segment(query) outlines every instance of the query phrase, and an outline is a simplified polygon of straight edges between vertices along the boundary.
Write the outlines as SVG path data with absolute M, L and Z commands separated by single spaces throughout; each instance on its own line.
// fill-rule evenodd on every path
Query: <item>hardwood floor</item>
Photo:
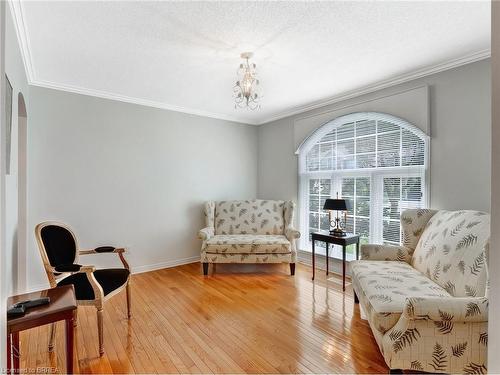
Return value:
M 79 306 L 78 323 L 75 333 L 75 371 L 82 373 L 376 373 L 388 371 L 366 321 L 360 319 L 359 307 L 354 304 L 351 287 L 343 294 L 339 284 L 325 279 L 324 272 L 318 271 L 316 279 L 313 283 L 309 267 L 298 264 L 295 277 L 290 276 L 288 265 L 218 265 L 216 274 L 203 277 L 200 264 L 197 263 L 135 275 L 132 279 L 132 319 L 127 321 L 125 293 L 117 295 L 104 305 L 104 357 L 99 357 L 95 308 Z M 48 354 L 47 347 L 49 335 L 48 326 L 21 332 L 21 368 L 42 368 L 65 369 L 64 344 L 64 326 L 60 323 L 57 328 L 55 352 Z

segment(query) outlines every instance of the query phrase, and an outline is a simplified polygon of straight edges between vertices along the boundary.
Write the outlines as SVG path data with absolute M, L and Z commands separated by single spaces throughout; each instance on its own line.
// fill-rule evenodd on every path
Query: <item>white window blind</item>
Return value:
M 402 211 L 412 208 L 419 208 L 423 207 L 422 177 L 383 177 L 383 242 L 389 244 L 399 244 L 401 241 L 401 235 L 400 216 Z
M 341 179 L 341 197 L 347 200 L 351 211 L 347 212 L 346 229 L 349 232 L 359 234 L 363 240 L 369 241 L 370 208 L 370 177 L 345 177 Z
M 303 236 L 301 248 L 310 249 L 310 233 L 329 229 L 328 213 L 322 210 L 325 199 L 339 195 L 349 201 L 351 208 L 347 215 L 345 225 L 346 230 L 360 235 L 363 242 L 399 244 L 401 240 L 400 213 L 406 209 L 425 207 L 428 196 L 426 183 L 428 138 L 422 131 L 401 119 L 378 113 L 356 113 L 338 118 L 319 129 L 300 148 L 299 169 L 301 188 L 299 200 L 301 211 L 301 230 L 309 236 Z

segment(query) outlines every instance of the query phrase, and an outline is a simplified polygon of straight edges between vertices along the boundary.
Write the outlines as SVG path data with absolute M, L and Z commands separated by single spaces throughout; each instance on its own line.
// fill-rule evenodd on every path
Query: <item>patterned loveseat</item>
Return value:
M 487 262 L 490 219 L 488 214 L 475 211 L 408 210 L 402 214 L 403 246 L 367 245 L 361 246 L 361 260 L 352 262 L 351 269 L 356 302 L 360 301 L 376 340 L 388 366 L 393 373 L 401 369 L 409 369 L 437 373 L 486 373 L 488 304 L 488 275 Z
M 293 219 L 295 204 L 291 201 L 261 200 L 246 200 L 244 201 L 220 201 L 216 202 L 210 201 L 205 204 L 205 212 L 206 228 L 199 231 L 199 237 L 203 240 L 201 252 L 201 258 L 204 274 L 208 274 L 208 263 L 290 263 L 290 273 L 294 276 L 296 255 L 296 239 L 300 238 L 300 233 L 293 228 Z

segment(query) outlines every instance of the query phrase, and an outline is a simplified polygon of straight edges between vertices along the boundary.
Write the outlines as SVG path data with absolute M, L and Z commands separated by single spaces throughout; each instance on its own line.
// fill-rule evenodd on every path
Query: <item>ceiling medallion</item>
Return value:
M 257 76 L 256 63 L 249 63 L 249 59 L 253 57 L 253 52 L 245 52 L 241 54 L 241 58 L 245 60 L 244 62 L 240 64 L 237 74 L 238 79 L 233 89 L 235 101 L 235 108 L 246 108 L 251 110 L 260 109 L 260 100 L 261 96 L 258 92 L 259 88 L 259 80 L 255 77 Z

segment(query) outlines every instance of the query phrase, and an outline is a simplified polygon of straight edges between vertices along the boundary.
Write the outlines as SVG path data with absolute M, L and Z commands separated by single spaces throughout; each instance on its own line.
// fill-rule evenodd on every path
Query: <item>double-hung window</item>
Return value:
M 406 209 L 426 207 L 428 199 L 427 176 L 429 137 L 415 126 L 399 118 L 385 114 L 368 112 L 352 114 L 340 117 L 322 126 L 303 142 L 298 151 L 299 157 L 300 192 L 299 199 L 301 232 L 307 234 L 301 237 L 301 249 L 307 250 L 311 249 L 310 233 L 321 230 L 328 230 L 330 225 L 328 212 L 322 209 L 325 199 L 338 196 L 348 200 L 351 207 L 344 220 L 345 230 L 361 235 L 361 243 L 374 243 L 399 244 L 401 240 L 400 213 Z

